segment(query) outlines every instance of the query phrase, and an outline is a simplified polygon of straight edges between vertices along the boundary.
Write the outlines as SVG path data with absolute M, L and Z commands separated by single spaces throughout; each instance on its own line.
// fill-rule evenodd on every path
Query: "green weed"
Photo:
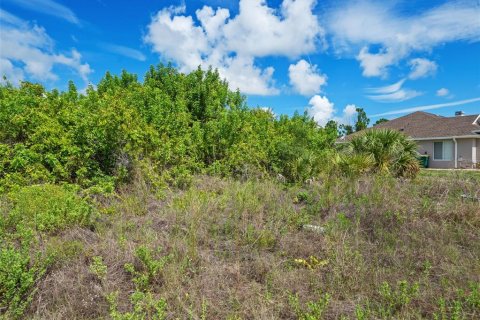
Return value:
M 302 320 L 316 320 L 323 319 L 323 316 L 329 304 L 331 297 L 328 293 L 320 295 L 317 301 L 308 301 L 303 307 L 299 301 L 298 295 L 290 294 L 289 297 L 289 302 L 291 307 L 296 315 L 297 319 Z

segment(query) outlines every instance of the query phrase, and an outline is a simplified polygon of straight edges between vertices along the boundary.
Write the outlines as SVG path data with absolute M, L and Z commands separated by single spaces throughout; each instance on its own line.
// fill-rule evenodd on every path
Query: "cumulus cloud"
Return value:
M 356 109 L 358 108 L 357 106 L 353 104 L 350 104 L 346 106 L 343 112 L 343 113 L 348 116 L 352 116 L 357 113 Z
M 323 35 L 323 30 L 318 22 L 318 18 L 312 11 L 316 0 L 284 0 L 278 10 L 271 8 L 262 0 L 240 0 L 238 14 L 232 18 L 227 8 L 213 8 L 206 6 L 196 11 L 195 17 L 185 15 L 185 7 L 171 7 L 163 9 L 153 16 L 144 38 L 145 43 L 149 44 L 154 52 L 160 54 L 163 59 L 174 61 L 179 67 L 181 71 L 188 72 L 200 66 L 205 67 L 212 66 L 219 69 L 220 74 L 228 80 L 232 87 L 237 87 L 247 94 L 269 95 L 278 93 L 273 80 L 274 67 L 268 66 L 263 68 L 257 65 L 256 58 L 270 56 L 284 56 L 292 58 L 316 51 L 317 44 Z
M 233 88 L 239 88 L 243 93 L 261 95 L 274 95 L 279 93 L 279 90 L 275 86 L 275 82 L 273 78 L 274 68 L 272 67 L 267 67 L 262 69 L 254 65 L 254 59 L 251 57 L 246 57 L 239 56 L 235 57 L 224 57 L 216 64 L 208 62 L 209 63 L 201 64 L 205 67 L 208 65 L 216 66 L 220 74 L 227 79 L 232 89 Z
M 322 85 L 326 84 L 327 79 L 326 75 L 321 74 L 318 70 L 317 66 L 309 64 L 308 62 L 302 59 L 295 64 L 291 64 L 289 67 L 289 74 L 290 84 L 294 87 L 295 91 L 303 95 L 311 95 L 320 92 Z
M 378 53 L 370 53 L 368 47 L 363 47 L 360 51 L 356 58 L 360 63 L 363 70 L 362 74 L 366 77 L 385 77 L 387 73 L 386 72 L 386 68 L 396 61 L 396 54 L 390 49 L 385 49 Z
M 74 24 L 80 24 L 79 20 L 75 13 L 69 8 L 63 5 L 52 0 L 5 0 L 11 2 L 33 11 L 38 12 L 45 14 L 54 16 L 58 18 L 63 19 Z
M 310 100 L 307 109 L 306 109 L 309 116 L 313 117 L 313 118 L 319 125 L 324 126 L 328 121 L 333 120 L 340 124 L 351 124 L 357 113 L 356 109 L 359 108 L 354 104 L 349 104 L 342 110 L 341 114 L 337 115 L 335 110 L 334 105 L 326 96 L 314 95 Z
M 278 14 L 274 9 L 267 6 L 266 1 L 262 0 L 240 0 L 239 7 L 239 14 L 228 22 L 225 26 L 225 36 L 229 50 L 241 54 L 245 54 L 258 57 L 273 55 L 281 55 L 293 58 L 302 54 L 315 51 L 316 47 L 316 42 L 323 31 L 319 24 L 317 16 L 313 14 L 312 10 L 316 0 L 283 0 Z
M 427 59 L 421 58 L 417 58 L 410 60 L 409 64 L 411 68 L 411 73 L 410 71 L 409 78 L 411 79 L 415 79 L 427 77 L 435 74 L 437 70 L 438 66 L 435 62 Z
M 332 35 L 334 46 L 339 53 L 350 53 L 359 52 L 356 56 L 362 66 L 364 75 L 385 77 L 388 72 L 388 67 L 395 64 L 408 57 L 412 52 L 421 51 L 429 51 L 434 47 L 452 41 L 480 41 L 480 8 L 476 0 L 460 0 L 458 1 L 450 1 L 413 16 L 399 14 L 395 8 L 396 2 L 382 1 L 384 2 L 357 1 L 349 2 L 345 5 L 341 5 L 330 12 L 327 18 L 328 29 Z M 378 46 L 379 50 L 373 50 L 372 46 Z
M 437 96 L 442 97 L 448 96 L 450 92 L 449 91 L 447 88 L 441 88 L 437 90 L 436 93 Z
M 418 96 L 422 94 L 422 93 L 411 89 L 403 88 L 403 84 L 405 83 L 406 79 L 402 79 L 397 82 L 392 84 L 380 87 L 370 88 L 365 89 L 369 93 L 367 96 L 369 99 L 380 102 L 399 102 L 408 100 Z
M 56 80 L 57 76 L 53 71 L 54 66 L 59 65 L 65 66 L 73 70 L 86 82 L 88 81 L 87 77 L 91 71 L 90 66 L 82 61 L 80 53 L 74 49 L 67 53 L 59 53 L 54 50 L 54 42 L 48 35 L 44 29 L 35 24 L 31 24 L 1 9 L 0 14 L 0 26 L 3 30 L 0 34 L 0 43 L 2 43 L 2 50 L 0 50 L 0 70 L 9 80 L 15 83 L 22 80 L 27 77 L 37 80 Z
M 360 107 L 354 104 L 348 104 L 343 110 L 341 114 L 340 115 L 333 118 L 333 120 L 337 122 L 339 124 L 347 124 L 352 125 L 354 122 L 357 116 L 357 108 L 361 108 Z
M 328 100 L 327 96 L 314 95 L 309 101 L 309 105 L 307 109 L 308 114 L 320 125 L 324 126 L 328 121 L 332 119 L 335 112 L 334 108 L 334 104 Z

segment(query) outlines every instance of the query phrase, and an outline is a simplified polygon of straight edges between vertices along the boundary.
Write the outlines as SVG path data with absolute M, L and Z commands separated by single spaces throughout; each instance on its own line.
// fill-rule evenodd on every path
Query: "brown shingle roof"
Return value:
M 419 138 L 465 136 L 477 134 L 474 131 L 480 131 L 480 127 L 478 115 L 447 117 L 440 116 L 425 112 L 418 111 L 377 125 L 366 130 L 385 128 L 398 130 L 410 137 L 414 139 Z M 354 133 L 354 134 L 347 136 L 345 140 L 349 140 L 350 138 L 359 133 Z M 477 120 L 476 124 L 472 123 Z

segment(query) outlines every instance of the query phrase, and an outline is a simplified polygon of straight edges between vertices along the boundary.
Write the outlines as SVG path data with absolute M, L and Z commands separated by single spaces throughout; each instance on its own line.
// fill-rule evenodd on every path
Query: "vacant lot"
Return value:
M 304 187 L 288 186 L 271 181 L 238 181 L 198 175 L 191 187 L 185 190 L 169 189 L 154 189 L 139 177 L 113 195 L 91 197 L 88 208 L 75 190 L 58 186 L 27 187 L 2 199 L 2 232 L 16 247 L 2 250 L 2 255 L 10 254 L 9 263 L 14 265 L 20 279 L 32 278 L 22 292 L 4 289 L 4 296 L 10 297 L 10 315 L 15 316 L 12 307 L 25 311 L 28 318 L 47 319 L 76 319 L 99 318 L 130 319 L 148 318 L 171 319 L 333 319 L 412 318 L 471 319 L 480 317 L 480 202 L 462 199 L 460 195 L 478 192 L 480 181 L 476 176 L 437 176 L 422 174 L 415 181 L 379 177 L 356 180 L 323 180 Z M 31 223 L 23 218 L 28 210 L 19 206 L 37 207 L 36 213 L 62 210 L 60 203 L 64 203 L 68 212 L 61 221 L 48 216 L 32 215 L 38 220 L 25 254 L 23 227 Z M 13 259 L 14 252 L 23 252 L 23 256 Z M 15 211 L 23 211 L 22 217 L 15 218 Z

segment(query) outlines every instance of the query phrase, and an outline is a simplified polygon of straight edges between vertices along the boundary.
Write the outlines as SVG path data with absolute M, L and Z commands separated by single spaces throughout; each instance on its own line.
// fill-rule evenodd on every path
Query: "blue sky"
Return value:
M 470 114 L 480 113 L 480 6 L 478 1 L 325 1 L 303 0 L 265 1 L 257 0 L 223 1 L 217 0 L 195 1 L 119 1 L 3 0 L 0 4 L 0 71 L 13 83 L 23 80 L 38 81 L 47 87 L 65 89 L 67 80 L 73 79 L 80 89 L 90 83 L 96 84 L 107 70 L 117 74 L 123 69 L 143 76 L 150 64 L 171 62 L 182 71 L 188 72 L 200 65 L 218 68 L 222 76 L 248 96 L 248 105 L 272 108 L 276 114 L 291 114 L 305 110 L 321 124 L 331 119 L 346 123 L 351 122 L 355 115 L 355 107 L 363 107 L 374 122 L 381 116 L 392 118 L 418 109 L 448 116 L 458 109 Z

